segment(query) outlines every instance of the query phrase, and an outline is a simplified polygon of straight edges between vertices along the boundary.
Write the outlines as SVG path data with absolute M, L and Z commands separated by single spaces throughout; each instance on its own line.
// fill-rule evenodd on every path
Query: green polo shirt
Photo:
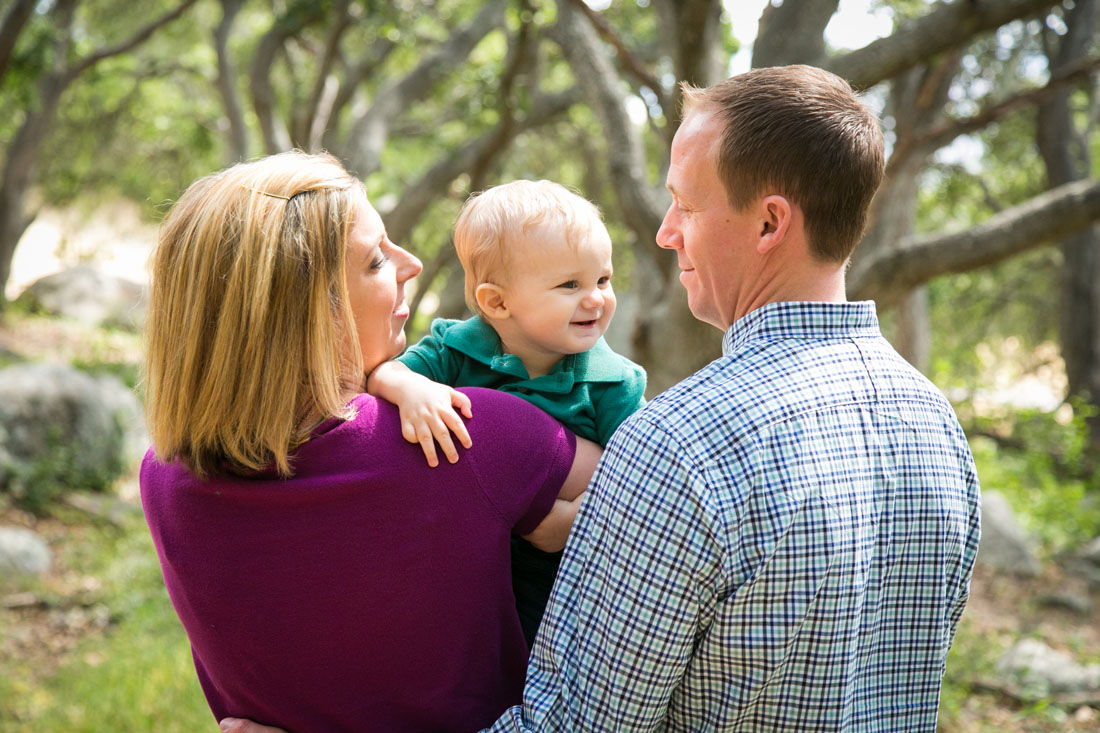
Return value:
M 613 432 L 628 416 L 644 405 L 645 372 L 641 367 L 611 350 L 602 337 L 589 351 L 564 356 L 546 375 L 531 379 L 519 356 L 502 353 L 500 339 L 496 332 L 478 316 L 465 320 L 435 319 L 428 334 L 397 359 L 413 370 L 435 381 L 455 387 L 482 387 L 495 389 L 521 397 L 549 414 L 578 435 L 605 445 Z

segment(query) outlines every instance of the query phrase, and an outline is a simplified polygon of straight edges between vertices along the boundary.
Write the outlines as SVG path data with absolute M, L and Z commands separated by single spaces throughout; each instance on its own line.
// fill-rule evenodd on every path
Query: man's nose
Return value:
M 667 249 L 677 249 L 682 245 L 675 224 L 676 213 L 675 208 L 675 204 L 672 204 L 666 212 L 656 236 L 656 242 L 659 247 Z

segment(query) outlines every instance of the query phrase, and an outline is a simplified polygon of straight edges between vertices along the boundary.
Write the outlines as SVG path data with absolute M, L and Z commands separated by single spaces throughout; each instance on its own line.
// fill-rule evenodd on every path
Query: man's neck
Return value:
M 789 269 L 772 277 L 761 277 L 755 290 L 745 294 L 734 313 L 734 322 L 744 316 L 771 303 L 782 302 L 829 302 L 842 303 L 847 301 L 845 286 L 844 266 L 832 264 L 815 264 L 796 269 Z

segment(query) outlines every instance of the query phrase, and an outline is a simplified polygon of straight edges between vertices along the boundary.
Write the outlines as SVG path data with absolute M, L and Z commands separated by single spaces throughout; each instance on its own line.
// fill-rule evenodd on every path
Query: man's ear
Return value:
M 786 197 L 776 194 L 766 196 L 759 201 L 758 208 L 760 215 L 760 229 L 756 248 L 758 253 L 766 254 L 772 251 L 784 241 L 790 229 L 794 215 L 794 207 Z
M 480 309 L 488 318 L 497 319 L 507 319 L 510 315 L 505 299 L 505 293 L 501 286 L 491 283 L 482 283 L 475 289 L 475 298 Z

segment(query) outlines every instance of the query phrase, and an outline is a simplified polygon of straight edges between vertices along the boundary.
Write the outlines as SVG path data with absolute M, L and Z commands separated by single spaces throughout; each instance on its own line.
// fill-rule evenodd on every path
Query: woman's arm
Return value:
M 558 498 L 545 518 L 532 532 L 522 537 L 539 549 L 548 552 L 555 552 L 564 548 L 567 539 L 589 481 L 602 454 L 602 448 L 595 443 L 578 437 L 576 441 L 576 451 L 571 469 L 559 492 Z

